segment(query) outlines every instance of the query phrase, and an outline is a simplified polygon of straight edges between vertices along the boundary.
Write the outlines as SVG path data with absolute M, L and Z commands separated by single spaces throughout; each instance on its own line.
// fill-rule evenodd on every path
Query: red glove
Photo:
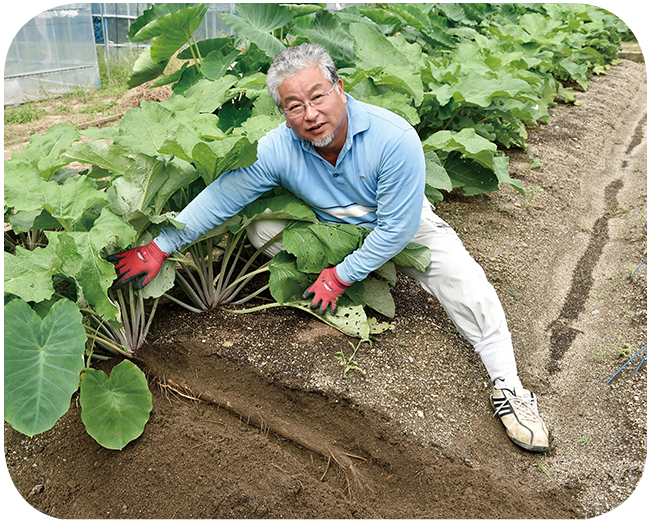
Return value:
M 335 314 L 339 297 L 350 285 L 340 280 L 336 272 L 336 267 L 323 269 L 315 282 L 303 293 L 303 298 L 307 299 L 313 297 L 311 308 L 315 309 L 320 305 L 319 314 L 323 314 L 329 305 L 333 314 Z
M 109 262 L 114 262 L 117 275 L 117 284 L 119 288 L 132 280 L 142 277 L 133 283 L 134 289 L 140 289 L 151 281 L 159 272 L 165 259 L 170 256 L 165 253 L 152 241 L 148 245 L 138 247 L 106 257 Z

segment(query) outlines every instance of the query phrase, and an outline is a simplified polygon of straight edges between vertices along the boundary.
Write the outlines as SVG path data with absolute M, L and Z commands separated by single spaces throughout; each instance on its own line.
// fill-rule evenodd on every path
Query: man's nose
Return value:
M 318 113 L 318 110 L 314 108 L 311 104 L 312 103 L 307 103 L 305 106 L 305 118 L 309 120 L 314 118 Z

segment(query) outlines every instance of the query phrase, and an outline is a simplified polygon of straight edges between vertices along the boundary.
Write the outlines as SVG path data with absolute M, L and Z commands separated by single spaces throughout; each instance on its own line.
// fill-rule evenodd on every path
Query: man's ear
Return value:
M 291 129 L 291 126 L 288 120 L 289 119 L 285 120 L 286 127 L 290 129 Z

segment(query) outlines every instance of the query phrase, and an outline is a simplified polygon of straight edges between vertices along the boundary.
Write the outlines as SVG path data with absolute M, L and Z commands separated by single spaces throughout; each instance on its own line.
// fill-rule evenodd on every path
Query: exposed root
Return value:
M 312 451 L 327 459 L 327 465 L 324 473 L 320 480 L 323 481 L 329 469 L 330 464 L 333 460 L 344 474 L 349 498 L 352 499 L 354 490 L 362 490 L 364 485 L 362 476 L 353 463 L 352 459 L 365 461 L 366 459 L 357 455 L 350 454 L 332 446 L 316 435 L 308 434 L 302 427 L 299 432 L 296 427 L 286 422 L 265 417 L 257 410 L 253 411 L 247 407 L 222 397 L 217 397 L 204 393 L 196 393 L 186 386 L 177 384 L 170 379 L 159 379 L 158 384 L 161 389 L 183 398 L 195 401 L 202 401 L 210 405 L 225 409 L 232 414 L 237 415 L 242 422 L 258 427 L 263 434 L 267 435 L 271 432 L 296 444 L 301 447 Z

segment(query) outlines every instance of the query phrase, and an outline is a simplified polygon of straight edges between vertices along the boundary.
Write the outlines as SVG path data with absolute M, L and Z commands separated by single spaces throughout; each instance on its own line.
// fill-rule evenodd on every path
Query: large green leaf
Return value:
M 221 140 L 217 140 L 210 142 L 200 142 L 195 145 L 192 151 L 192 157 L 198 171 L 205 182 L 207 186 L 226 171 L 235 169 L 241 167 L 247 167 L 253 164 L 257 159 L 257 150 L 256 145 L 251 143 L 246 137 L 231 137 Z
M 346 256 L 360 247 L 365 237 L 365 232 L 358 227 L 348 224 L 332 224 L 319 222 L 314 224 L 300 223 L 292 227 L 286 228 L 283 233 L 283 242 L 286 250 L 297 258 L 299 270 L 306 273 L 317 274 L 325 268 L 340 263 Z
M 208 4 L 198 4 L 160 3 L 154 5 L 143 13 L 130 27 L 127 36 L 132 42 L 139 42 L 149 40 L 156 37 L 165 35 L 171 32 L 188 27 L 196 20 L 202 21 L 208 8 Z
M 170 59 L 166 59 L 159 62 L 154 61 L 151 56 L 151 48 L 147 47 L 140 54 L 134 64 L 132 72 L 127 82 L 128 88 L 133 88 L 155 79 L 162 75 Z
M 291 10 L 278 4 L 263 3 L 257 4 L 240 3 L 235 7 L 239 16 L 229 13 L 220 13 L 219 15 L 225 24 L 233 30 L 236 34 L 244 36 L 254 43 L 263 51 L 272 58 L 286 47 L 281 41 L 274 37 L 270 32 L 285 26 L 295 15 Z
M 60 225 L 58 226 L 72 231 L 87 210 L 107 200 L 105 193 L 96 189 L 93 181 L 85 176 L 69 178 L 62 184 L 52 181 L 45 181 L 31 165 L 17 162 L 5 176 L 5 205 L 19 211 L 33 211 L 44 208 Z
M 60 266 L 60 261 L 53 246 L 49 245 L 43 248 L 38 247 L 30 251 L 20 246 L 16 247 L 15 256 L 4 251 L 4 294 L 13 294 L 29 302 L 40 302 L 51 298 L 54 293 L 52 278 Z
M 51 429 L 59 418 L 69 410 L 71 396 L 78 389 L 79 375 L 84 366 L 83 356 L 85 347 L 86 335 L 79 309 L 70 301 L 63 299 L 56 302 L 43 319 L 22 300 L 14 300 L 5 305 L 4 316 L 5 339 L 4 352 L 4 418 L 15 430 L 30 436 Z
M 269 266 L 270 273 L 269 282 L 269 290 L 274 299 L 279 303 L 283 304 L 296 301 L 301 299 L 304 292 L 312 283 L 311 279 L 298 269 L 295 257 L 285 251 L 281 251 L 274 257 Z
M 332 58 L 339 67 L 343 67 L 353 65 L 355 60 L 354 45 L 354 40 L 344 28 L 339 23 L 333 15 L 327 11 L 323 10 L 316 15 L 314 26 L 309 28 L 295 28 L 294 31 L 307 38 L 311 42 L 320 44 L 327 50 Z
M 453 85 L 454 97 L 456 101 L 464 101 L 485 108 L 491 105 L 495 97 L 505 97 L 524 96 L 529 94 L 531 90 L 530 85 L 523 80 L 506 75 L 500 78 L 489 78 L 472 71 L 460 78 L 458 83 Z
M 88 369 L 84 374 L 80 390 L 81 418 L 89 434 L 102 446 L 109 449 L 121 450 L 130 442 L 141 435 L 152 410 L 152 398 L 145 375 L 137 366 L 128 360 L 124 360 L 112 369 L 110 377 L 100 370 Z
M 382 68 L 389 64 L 400 66 L 404 66 L 408 64 L 408 60 L 404 54 L 393 46 L 391 42 L 383 35 L 378 31 L 366 24 L 360 23 L 351 23 L 349 27 L 352 36 L 355 42 L 354 49 L 356 53 L 356 68 L 364 70 L 371 70 L 377 67 Z
M 134 161 L 123 148 L 114 144 L 110 144 L 103 142 L 88 142 L 75 145 L 64 154 L 69 161 L 76 161 L 82 163 L 98 166 L 118 174 L 123 174 L 133 167 Z
M 242 227 L 247 227 L 247 225 L 253 221 L 262 220 L 295 220 L 314 223 L 318 222 L 316 216 L 312 209 L 292 193 L 287 192 L 278 195 L 266 196 L 260 198 L 245 207 L 239 214 L 245 219 L 242 223 Z
M 414 268 L 423 273 L 429 265 L 431 261 L 429 248 L 423 245 L 411 242 L 398 254 L 391 260 L 398 266 Z
M 381 314 L 389 318 L 393 318 L 395 314 L 395 304 L 390 289 L 389 283 L 375 278 L 366 278 L 365 280 L 356 283 L 346 290 L 346 294 L 351 297 L 355 304 L 369 307 Z
M 220 50 L 216 50 L 209 53 L 202 62 L 201 72 L 208 80 L 215 80 L 224 76 L 229 68 L 232 66 L 234 60 L 239 56 L 240 52 L 237 48 L 224 57 Z
M 498 189 L 498 180 L 494 172 L 469 159 L 463 158 L 457 151 L 450 154 L 445 162 L 445 168 L 451 179 L 454 187 L 461 187 L 464 195 L 471 196 L 494 191 Z
M 166 162 L 140 153 L 135 158 L 134 166 L 121 177 L 117 178 L 107 192 L 109 197 L 111 210 L 128 222 L 140 213 L 147 215 L 154 214 L 154 208 L 158 194 L 168 181 L 170 177 Z
M 172 112 L 161 104 L 143 102 L 139 108 L 130 109 L 125 113 L 120 122 L 118 137 L 114 140 L 115 144 L 135 154 L 142 153 L 153 157 L 157 156 L 170 130 L 175 124 Z
M 74 142 L 80 140 L 80 135 L 76 128 L 66 124 L 54 124 L 48 129 L 44 135 L 34 134 L 30 139 L 29 145 L 22 151 L 17 151 L 12 154 L 12 159 L 6 163 L 21 162 L 25 162 L 30 164 L 36 168 L 45 180 L 49 180 L 52 174 L 62 167 L 68 164 L 70 160 L 60 157 Z
M 195 18 L 188 20 L 186 24 L 175 30 L 170 30 L 159 36 L 153 38 L 151 46 L 151 59 L 155 62 L 159 62 L 170 59 L 182 46 L 189 43 L 193 34 L 200 26 L 207 8 L 201 14 L 199 18 Z
M 79 288 L 81 305 L 89 303 L 99 316 L 109 320 L 115 318 L 118 308 L 108 299 L 107 291 L 115 279 L 114 265 L 104 260 L 105 250 L 118 251 L 125 249 L 135 241 L 135 232 L 132 227 L 114 214 L 108 208 L 104 208 L 101 214 L 90 231 L 70 233 L 58 232 L 47 232 L 49 243 L 57 248 L 62 260 L 67 253 L 67 257 L 78 257 L 79 263 L 74 268 L 74 272 L 69 270 L 68 266 L 62 265 L 59 271 L 75 281 Z
M 363 101 L 370 104 L 385 108 L 399 115 L 412 125 L 416 125 L 420 120 L 417 110 L 409 103 L 410 99 L 407 94 L 393 91 L 389 91 L 380 95 L 364 97 Z

